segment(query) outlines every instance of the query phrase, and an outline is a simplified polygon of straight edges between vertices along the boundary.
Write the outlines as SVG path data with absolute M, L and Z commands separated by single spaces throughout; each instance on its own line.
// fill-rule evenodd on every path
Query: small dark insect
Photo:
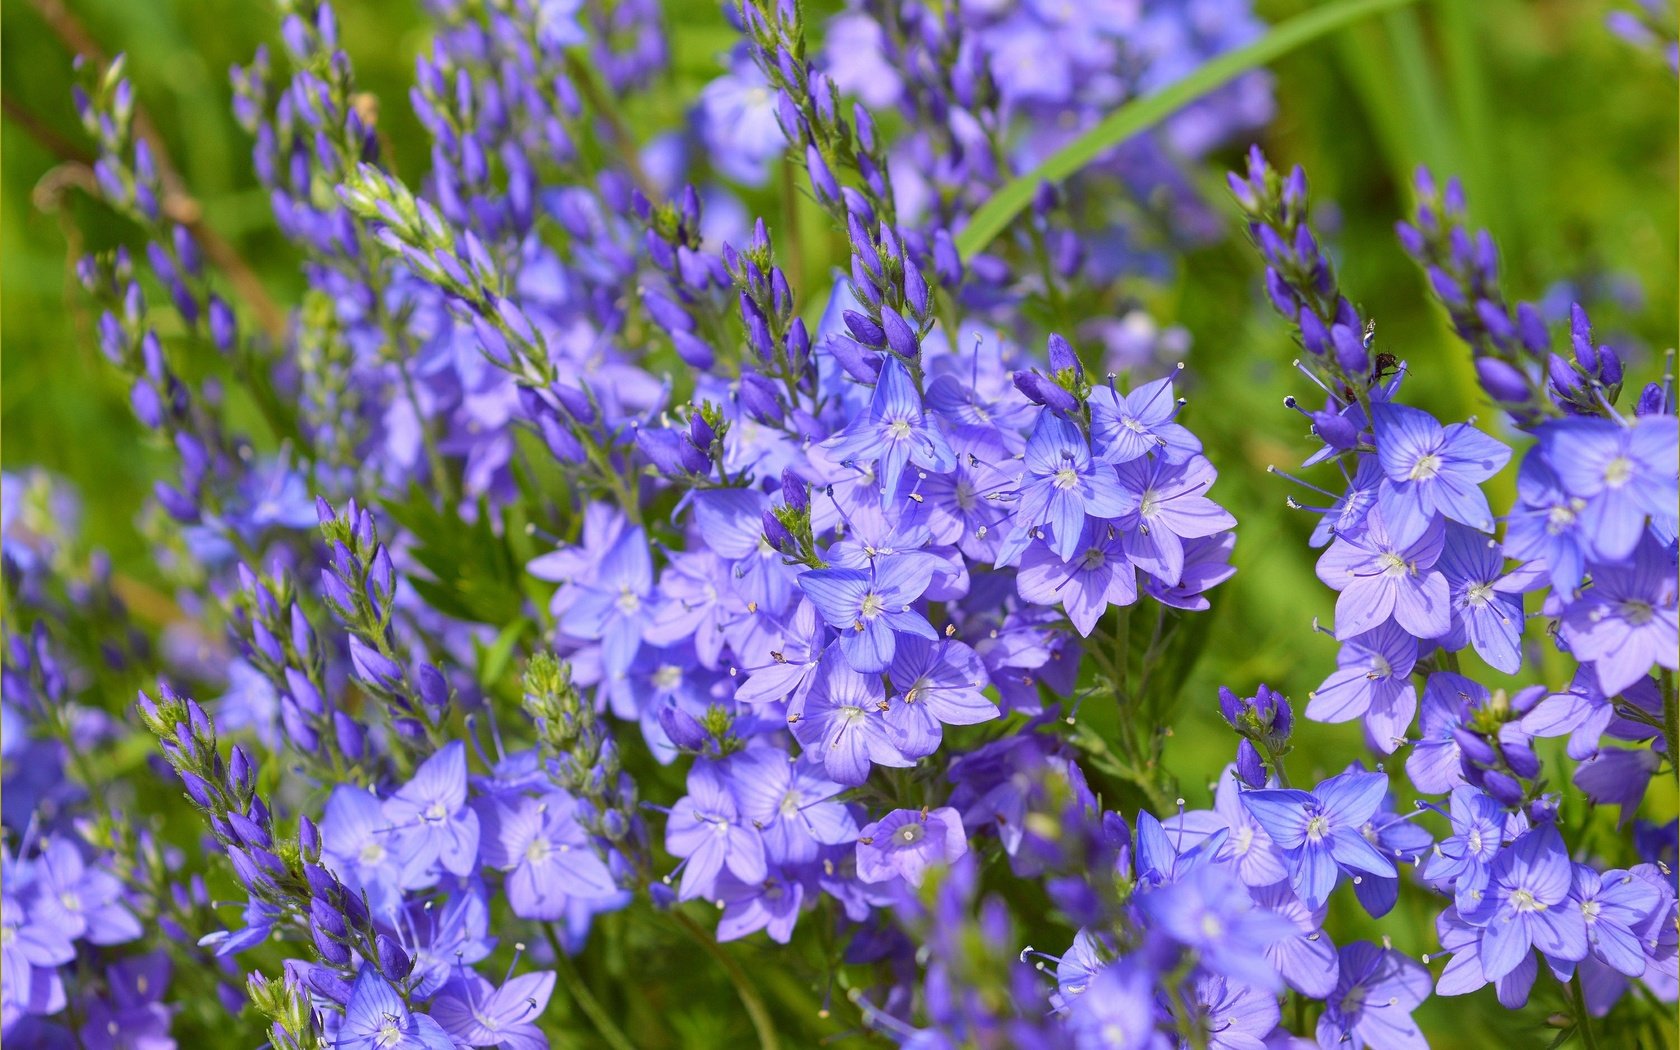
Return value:
M 1398 372 L 1399 360 L 1395 355 L 1385 352 L 1380 352 L 1376 355 L 1373 369 L 1368 379 L 1367 386 L 1373 386 L 1392 376 Z

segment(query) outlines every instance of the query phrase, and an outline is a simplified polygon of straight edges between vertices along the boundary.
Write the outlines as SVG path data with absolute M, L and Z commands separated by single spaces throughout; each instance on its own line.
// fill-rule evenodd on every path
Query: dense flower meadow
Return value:
M 430 33 L 406 101 L 430 140 L 429 168 L 399 173 L 328 2 L 281 0 L 279 40 L 232 71 L 229 93 L 277 229 L 301 260 L 297 296 L 280 302 L 196 220 L 120 58 L 79 63 L 75 105 L 95 154 L 84 190 L 127 220 L 133 242 L 74 258 L 99 348 L 167 462 L 142 526 L 168 584 L 168 627 L 132 614 L 109 561 L 77 535 L 81 493 L 44 470 L 5 474 L 3 1036 L 8 1046 L 374 1048 L 711 1045 L 661 1017 L 661 1003 L 703 996 L 733 1045 L 1407 1050 L 1450 1038 L 1412 1016 L 1431 998 L 1469 996 L 1520 1016 L 1535 1045 L 1672 1046 L 1677 993 L 1677 427 L 1673 356 L 1632 362 L 1597 337 L 1586 310 L 1507 300 L 1497 251 L 1450 172 L 1418 171 L 1394 246 L 1419 266 L 1459 345 L 1394 346 L 1337 275 L 1302 169 L 1247 147 L 1274 116 L 1274 81 L 1250 67 L 1059 180 L 1034 181 L 992 240 L 973 221 L 1128 102 L 1172 87 L 1268 33 L 1246 0 L 1050 3 L 851 0 L 813 15 L 793 0 L 731 0 L 716 16 L 734 39 L 722 73 L 662 124 L 626 118 L 660 83 L 672 46 L 656 0 L 427 0 Z M 1311 514 L 1318 580 L 1333 596 L 1319 687 L 1291 698 L 1256 680 L 1180 695 L 1200 655 L 1246 641 L 1207 625 L 1248 525 L 1222 507 L 1221 471 L 1197 435 L 1196 353 L 1135 293 L 1238 223 L 1265 274 L 1253 288 L 1299 343 L 1298 397 L 1249 425 L 1287 443 L 1297 463 L 1276 468 L 1277 514 Z M 1222 762 L 1182 785 L 1163 761 L 1182 706 L 1220 711 Z M 1477 420 L 1442 414 L 1409 378 L 1455 358 L 1497 411 Z M 1319 778 L 1289 754 L 1328 723 L 1356 723 L 1365 740 Z M 1673 64 L 1672 14 L 1653 2 L 1608 27 Z M 1407 955 L 1384 931 L 1422 927 L 1429 954 Z

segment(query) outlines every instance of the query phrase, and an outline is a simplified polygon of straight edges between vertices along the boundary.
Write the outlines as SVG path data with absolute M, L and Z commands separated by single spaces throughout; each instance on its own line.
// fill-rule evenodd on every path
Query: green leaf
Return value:
M 1028 173 L 1006 183 L 974 213 L 967 226 L 956 236 L 956 248 L 967 259 L 984 249 L 1029 204 L 1039 183 L 1064 180 L 1110 149 L 1244 73 L 1272 61 L 1327 34 L 1372 15 L 1406 6 L 1417 0 L 1342 0 L 1312 10 L 1277 26 L 1253 43 L 1217 56 L 1189 76 L 1155 92 L 1125 104 Z
M 478 658 L 478 685 L 488 691 L 502 678 L 511 662 L 514 651 L 528 629 L 535 625 L 529 618 L 522 616 L 504 628 L 489 646 L 480 646 L 475 642 Z
M 520 562 L 515 558 L 506 536 L 496 530 L 488 502 L 480 501 L 475 521 L 464 520 L 452 507 L 442 510 L 432 506 L 428 494 L 416 488 L 402 501 L 388 500 L 383 503 L 391 517 L 415 539 L 410 555 L 430 576 L 410 572 L 408 580 L 420 597 L 437 610 L 458 619 L 505 628 L 523 616 L 525 598 L 521 586 Z

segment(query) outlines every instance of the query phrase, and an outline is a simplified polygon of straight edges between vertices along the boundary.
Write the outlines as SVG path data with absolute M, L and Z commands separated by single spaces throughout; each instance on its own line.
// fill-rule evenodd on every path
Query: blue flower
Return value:
M 454 1050 L 455 1043 L 436 1020 L 427 1015 L 412 1012 L 393 986 L 370 964 L 364 964 L 353 985 L 335 1046 L 341 1050 Z
M 1410 677 L 1418 655 L 1418 641 L 1392 622 L 1369 633 L 1346 640 L 1337 656 L 1338 667 L 1309 698 L 1306 715 L 1313 720 L 1336 723 L 1363 717 L 1369 741 L 1385 753 L 1391 753 L 1403 742 L 1417 707 L 1417 695 Z
M 761 833 L 740 814 L 735 798 L 716 764 L 699 759 L 688 774 L 688 794 L 673 807 L 666 828 L 666 849 L 674 856 L 685 859 L 679 899 L 715 898 L 718 877 L 726 868 L 745 883 L 759 883 L 767 877 L 765 846 Z
M 934 473 L 946 473 L 956 468 L 956 456 L 936 425 L 926 416 L 921 398 L 904 363 L 891 354 L 885 359 L 868 408 L 851 422 L 843 432 L 825 442 L 825 447 L 843 462 L 877 465 L 877 478 L 882 492 L 896 493 L 904 467 L 912 463 Z
M 443 988 L 431 1005 L 430 1014 L 457 1043 L 475 1047 L 499 1046 L 514 1050 L 531 1050 L 548 1045 L 547 1038 L 535 1022 L 545 1011 L 555 983 L 555 973 L 549 970 L 511 977 L 498 988 L 470 969 L 459 967 L 455 978 Z
M 624 529 L 604 553 L 586 585 L 580 582 L 569 605 L 560 610 L 560 629 L 570 637 L 601 642 L 602 666 L 610 678 L 625 674 L 634 660 L 645 630 L 653 620 L 653 569 L 645 532 L 639 527 Z
M 1086 439 L 1074 423 L 1053 412 L 1041 412 L 1026 445 L 1025 466 L 1015 515 L 1014 530 L 999 559 L 1013 560 L 1040 530 L 1047 529 L 1046 541 L 1064 562 L 1072 560 L 1079 547 L 1087 517 L 1116 518 L 1137 507 L 1137 497 L 1126 492 L 1111 466 L 1094 461 Z
M 477 815 L 466 806 L 467 780 L 465 743 L 454 740 L 420 765 L 411 780 L 383 802 L 383 812 L 393 828 L 393 849 L 403 856 L 404 884 L 411 889 L 435 881 L 437 867 L 455 876 L 467 876 L 476 870 L 480 828 Z
M 1138 907 L 1154 928 L 1195 953 L 1198 963 L 1208 970 L 1249 986 L 1274 992 L 1283 986 L 1280 974 L 1267 957 L 1267 950 L 1277 942 L 1296 936 L 1297 930 L 1288 919 L 1257 907 L 1244 886 L 1232 873 L 1218 866 L 1204 863 L 1195 865 L 1176 880 L 1139 896 Z
M 1680 594 L 1677 590 L 1676 562 L 1672 548 L 1666 550 L 1648 536 L 1634 548 L 1630 562 L 1624 565 L 1592 565 L 1592 585 L 1565 609 L 1560 635 L 1579 660 L 1593 664 L 1600 689 L 1606 697 L 1618 695 L 1648 676 L 1653 664 L 1673 670 L 1680 666 Z
M 1445 536 L 1444 524 L 1439 518 L 1431 519 L 1421 534 L 1407 544 L 1394 541 L 1380 512 L 1367 516 L 1365 529 L 1354 535 L 1338 535 L 1318 561 L 1316 569 L 1319 579 L 1332 589 L 1341 592 L 1336 605 L 1335 623 L 1336 637 L 1343 641 L 1393 621 L 1417 638 L 1436 638 L 1447 634 L 1451 628 L 1448 579 L 1435 567 L 1442 553 Z
M 1579 513 L 1581 531 L 1591 556 L 1602 561 L 1619 561 L 1632 555 L 1643 533 L 1647 514 L 1672 538 L 1680 495 L 1677 445 L 1680 423 L 1671 415 L 1637 417 L 1626 423 L 1603 419 L 1580 417 L 1548 423 L 1537 429 L 1540 446 L 1565 492 L 1584 503 Z
M 1480 532 L 1449 523 L 1438 566 L 1449 586 L 1453 628 L 1440 643 L 1450 650 L 1460 650 L 1468 643 L 1491 666 L 1510 675 L 1516 673 L 1522 663 L 1521 640 L 1525 619 L 1521 594 L 1528 574 L 1504 574 L 1504 556 L 1498 543 Z
M 1425 966 L 1397 951 L 1361 941 L 1344 946 L 1340 952 L 1340 971 L 1335 990 L 1326 998 L 1326 1009 L 1318 1021 L 1317 1036 L 1320 1046 L 1345 1046 L 1353 1050 L 1427 1050 L 1428 1043 L 1411 1014 L 1430 994 L 1431 977 Z
M 1121 464 L 1152 454 L 1173 462 L 1181 462 L 1201 452 L 1201 444 L 1188 429 L 1173 421 L 1180 407 L 1174 396 L 1172 376 L 1142 385 L 1128 394 L 1121 395 L 1111 385 L 1095 387 L 1087 398 L 1090 411 L 1092 445 L 1098 460 L 1113 464 Z
M 859 878 L 866 882 L 875 883 L 900 878 L 913 887 L 919 887 L 928 869 L 937 864 L 950 864 L 969 850 L 961 816 L 950 806 L 934 809 L 896 809 L 859 831 L 857 842 L 857 870 Z
M 1371 405 L 1377 456 L 1386 478 L 1379 491 L 1378 504 L 1395 543 L 1406 546 L 1421 536 L 1437 513 L 1481 531 L 1492 530 L 1493 516 L 1479 485 L 1503 468 L 1512 453 L 1507 446 L 1463 423 L 1444 428 L 1424 410 L 1381 400 Z
M 1481 929 L 1480 954 L 1483 977 L 1491 983 L 1511 974 L 1529 957 L 1530 948 L 1538 948 L 1546 957 L 1559 963 L 1576 962 L 1586 957 L 1589 948 L 1585 920 L 1580 909 L 1566 906 L 1573 881 L 1573 868 L 1566 849 L 1555 827 L 1543 826 L 1524 833 L 1494 860 L 1487 885 L 1472 911 L 1459 911 L 1465 921 Z
M 728 760 L 729 782 L 743 817 L 762 833 L 768 860 L 785 864 L 807 864 L 817 859 L 823 846 L 848 845 L 857 839 L 857 825 L 848 807 L 835 798 L 845 790 L 844 786 L 821 775 L 821 761 L 808 754 L 797 759 L 773 747 L 755 747 Z
M 923 615 L 911 605 L 924 594 L 931 580 L 931 566 L 919 559 L 902 566 L 903 572 L 833 568 L 807 571 L 799 576 L 798 584 L 829 625 L 839 630 L 839 647 L 855 671 L 883 672 L 892 664 L 899 635 L 917 636 L 936 641 L 939 635 Z
M 852 667 L 841 651 L 832 647 L 822 658 L 808 694 L 796 710 L 790 710 L 789 723 L 796 740 L 820 761 L 829 777 L 843 785 L 858 785 L 866 779 L 872 764 L 907 768 L 915 763 L 901 752 L 896 742 L 900 705 L 888 704 L 879 675 L 864 675 Z
M 545 920 L 571 918 L 574 901 L 605 903 L 620 895 L 612 875 L 575 819 L 576 803 L 569 795 L 556 791 L 539 797 L 523 797 L 511 802 L 489 801 L 479 809 L 483 827 L 483 858 L 486 865 L 506 871 L 505 894 L 513 913 L 522 918 Z
M 1393 878 L 1397 873 L 1392 863 L 1372 846 L 1361 829 L 1379 810 L 1388 786 L 1388 778 L 1382 773 L 1347 772 L 1321 782 L 1312 792 L 1293 789 L 1267 789 L 1244 792 L 1241 801 L 1283 852 L 1293 885 L 1306 905 L 1315 908 L 1324 903 L 1336 885 L 1339 871 L 1357 879 L 1366 874 Z

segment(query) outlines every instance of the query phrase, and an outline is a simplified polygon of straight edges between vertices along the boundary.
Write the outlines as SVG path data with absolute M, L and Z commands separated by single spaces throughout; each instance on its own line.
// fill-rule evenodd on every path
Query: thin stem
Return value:
M 598 117 L 606 124 L 608 136 L 633 182 L 651 201 L 661 199 L 660 191 L 641 165 L 639 149 L 633 136 L 618 115 L 607 92 L 603 91 L 590 70 L 575 51 L 568 51 L 564 59 L 565 70 L 583 98 Z
M 1680 744 L 1680 691 L 1677 691 L 1674 671 L 1664 668 L 1659 668 L 1659 685 L 1662 698 L 1664 723 L 1663 730 L 1667 756 L 1671 766 L 1680 767 L 1680 755 L 1676 751 L 1676 746 Z
M 614 1022 L 609 1014 L 589 989 L 561 943 L 552 923 L 543 923 L 543 929 L 556 958 L 556 969 L 559 979 L 580 1009 L 587 1017 L 607 1044 L 617 1050 L 635 1050 L 635 1045 Z
M 1572 998 L 1576 1014 L 1576 1025 L 1580 1032 L 1587 1050 L 1599 1050 L 1599 1046 L 1586 1005 L 1581 981 L 1578 974 L 1570 983 Z
M 188 228 L 211 261 L 223 271 L 254 314 L 267 336 L 278 342 L 285 336 L 286 316 L 267 291 L 259 277 L 234 246 L 203 220 L 201 206 L 191 195 L 168 153 L 167 144 L 146 110 L 136 102 L 133 117 L 133 130 L 149 145 L 164 192 L 160 207 L 175 221 Z M 33 0 L 34 7 L 52 31 L 73 51 L 102 66 L 109 62 L 101 45 L 61 0 Z
M 730 979 L 755 1029 L 761 1050 L 779 1050 L 780 1044 L 772 1021 L 762 999 L 746 974 L 729 954 L 725 952 L 712 936 L 686 915 L 673 909 L 669 913 L 680 927 L 723 967 Z

